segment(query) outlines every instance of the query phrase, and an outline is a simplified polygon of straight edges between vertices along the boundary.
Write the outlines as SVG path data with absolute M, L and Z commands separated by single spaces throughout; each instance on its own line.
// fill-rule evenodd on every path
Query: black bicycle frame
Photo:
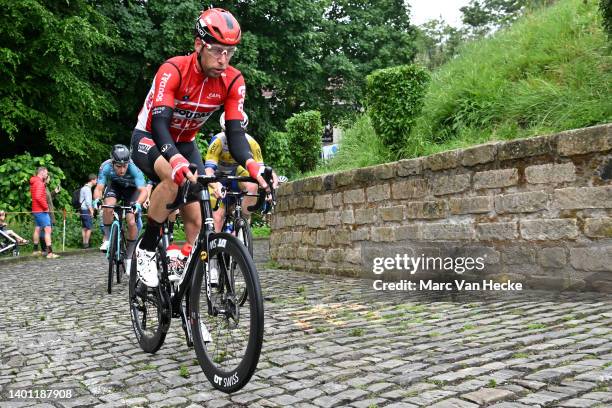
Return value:
M 232 176 L 224 175 L 219 177 L 215 176 L 198 176 L 199 179 L 206 179 L 205 183 L 198 182 L 200 189 L 188 200 L 190 184 L 185 184 L 179 191 L 175 200 L 172 204 L 166 206 L 167 209 L 174 209 L 188 201 L 191 202 L 198 201 L 200 205 L 200 210 L 202 222 L 202 226 L 195 245 L 192 250 L 188 260 L 187 270 L 185 270 L 176 290 L 171 296 L 170 303 L 173 310 L 180 310 L 181 302 L 187 290 L 191 285 L 195 276 L 195 266 L 197 262 L 193 258 L 195 254 L 201 254 L 203 250 L 207 256 L 199 261 L 207 261 L 210 252 L 209 243 L 209 237 L 214 231 L 213 211 L 210 202 L 210 194 L 208 190 L 208 184 L 215 181 L 222 180 L 231 180 L 253 182 L 258 182 L 250 177 L 240 176 Z M 260 208 L 265 200 L 266 192 L 260 192 L 257 203 L 253 206 L 249 207 L 249 211 L 255 211 Z M 210 301 L 211 295 L 209 271 L 206 270 L 207 275 L 206 280 L 209 313 L 213 313 L 212 306 Z M 272 169 L 267 167 L 265 177 L 271 180 L 272 174 Z M 165 286 L 170 284 L 167 276 L 162 276 L 162 282 Z
M 203 222 L 201 230 L 195 245 L 192 249 L 188 259 L 188 265 L 183 277 L 179 282 L 177 289 L 171 297 L 171 302 L 172 310 L 179 310 L 181 302 L 185 293 L 192 285 L 195 274 L 195 266 L 197 263 L 194 258 L 196 254 L 200 254 L 203 248 L 208 257 L 209 250 L 208 245 L 208 238 L 210 234 L 214 232 L 214 226 L 210 204 L 210 195 L 208 189 L 204 187 L 198 194 L 198 200 L 200 204 L 200 208 Z M 210 291 L 209 279 L 207 279 L 207 292 Z M 169 283 L 166 275 L 163 279 L 165 284 Z M 210 302 L 209 307 L 210 310 Z

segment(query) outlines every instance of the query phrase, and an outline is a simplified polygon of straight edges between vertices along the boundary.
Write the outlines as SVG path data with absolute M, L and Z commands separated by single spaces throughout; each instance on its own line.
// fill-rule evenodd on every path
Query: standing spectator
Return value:
M 51 239 L 51 219 L 49 213 L 49 206 L 47 200 L 45 184 L 45 180 L 48 174 L 48 170 L 44 167 L 38 167 L 35 175 L 30 178 L 30 191 L 32 199 L 32 211 L 35 223 L 35 227 L 33 237 L 34 255 L 43 255 L 38 249 L 41 227 L 44 231 L 44 238 L 47 248 L 47 258 L 52 259 L 59 257 L 58 255 L 52 252 Z
M 49 189 L 49 185 L 51 176 L 47 171 L 47 175 L 44 180 L 46 197 L 49 209 L 49 213 L 51 221 L 51 226 L 52 230 L 56 225 L 56 221 L 54 209 L 54 199 L 61 189 L 60 185 L 52 191 Z M 40 243 L 43 257 L 47 255 L 47 250 L 44 236 L 45 232 L 41 228 L 40 235 Z
M 93 224 L 94 210 L 92 204 L 92 189 L 97 183 L 97 175 L 92 173 L 88 177 L 88 182 L 80 189 L 79 202 L 81 203 L 80 210 L 80 214 L 82 225 L 82 246 L 84 250 L 90 248 L 90 237 Z

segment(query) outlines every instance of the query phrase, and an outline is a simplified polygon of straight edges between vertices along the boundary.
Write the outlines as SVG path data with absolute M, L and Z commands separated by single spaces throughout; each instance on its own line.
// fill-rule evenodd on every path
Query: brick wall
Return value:
M 283 266 L 314 272 L 373 278 L 372 265 L 374 258 L 403 254 L 447 257 L 482 256 L 486 264 L 484 270 L 472 273 L 475 277 L 524 282 L 525 287 L 612 291 L 612 123 L 534 138 L 494 143 L 366 168 L 305 179 L 284 185 L 279 191 L 277 211 L 272 220 L 271 257 Z M 430 271 L 438 274 L 455 272 Z M 395 271 L 397 277 L 406 271 Z

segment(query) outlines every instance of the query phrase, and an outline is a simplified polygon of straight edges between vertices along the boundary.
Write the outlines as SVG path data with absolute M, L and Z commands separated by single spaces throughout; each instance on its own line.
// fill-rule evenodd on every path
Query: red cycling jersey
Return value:
M 156 74 L 153 83 L 138 117 L 137 129 L 151 133 L 151 116 L 153 108 L 164 106 L 174 109 L 170 129 L 170 133 L 174 142 L 189 142 L 194 140 L 198 131 L 215 110 L 224 105 L 226 120 L 244 120 L 243 107 L 246 90 L 244 80 L 240 71 L 230 65 L 219 78 L 207 77 L 200 72 L 197 61 L 197 52 L 187 56 L 180 56 L 172 58 L 163 63 Z

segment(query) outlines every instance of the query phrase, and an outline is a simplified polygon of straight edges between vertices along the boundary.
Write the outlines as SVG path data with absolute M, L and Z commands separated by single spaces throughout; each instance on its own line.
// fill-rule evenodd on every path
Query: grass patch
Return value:
M 280 269 L 281 267 L 281 265 L 277 262 L 273 260 L 270 260 L 264 264 L 264 268 L 267 269 Z
M 602 382 L 598 382 L 598 385 L 593 389 L 589 392 L 607 392 L 608 390 L 608 386 L 606 383 Z
M 543 329 L 547 327 L 545 324 L 541 323 L 531 323 L 533 324 L 529 324 L 527 327 L 528 330 L 532 330 Z
M 441 335 L 439 332 L 433 331 L 435 332 L 431 332 L 427 334 L 430 337 L 437 337 Z
M 457 331 L 461 332 L 469 330 L 472 330 L 476 328 L 476 326 L 472 324 L 466 324 Z
M 300 294 L 304 294 L 306 291 L 305 286 L 301 285 L 303 286 L 299 286 L 296 290 L 297 293 Z
M 180 366 L 179 371 L 179 375 L 184 378 L 189 378 L 190 374 L 186 366 Z
M 417 313 L 421 313 L 426 311 L 426 307 L 423 305 L 399 305 L 394 309 L 399 310 L 401 310 L 406 312 Z
M 323 164 L 313 171 L 303 175 L 305 177 L 360 167 L 365 167 L 392 161 L 396 159 L 389 150 L 376 135 L 372 126 L 369 116 L 365 115 L 359 115 L 353 120 L 348 120 L 342 124 L 343 134 L 339 151 L 336 156 Z
M 350 331 L 350 336 L 356 337 L 360 337 L 364 335 L 365 333 L 364 329 L 359 328 L 355 328 Z
M 225 352 L 221 352 L 215 356 L 213 360 L 213 361 L 218 364 L 223 363 L 226 357 L 226 353 Z
M 45 315 L 41 315 L 39 318 L 40 321 L 44 321 L 46 320 L 46 316 Z
M 254 238 L 269 238 L 271 233 L 271 229 L 270 226 L 265 225 L 263 226 L 254 226 L 251 228 L 252 234 Z
M 486 385 L 487 388 L 493 388 L 497 387 L 497 383 L 496 380 L 492 379 L 490 379 Z
M 316 327 L 315 330 L 316 333 L 321 333 L 328 332 L 330 329 L 326 327 Z
M 529 354 L 522 352 L 518 352 L 520 353 L 514 353 L 512 356 L 512 358 L 520 359 L 523 358 L 528 358 L 529 356 Z

